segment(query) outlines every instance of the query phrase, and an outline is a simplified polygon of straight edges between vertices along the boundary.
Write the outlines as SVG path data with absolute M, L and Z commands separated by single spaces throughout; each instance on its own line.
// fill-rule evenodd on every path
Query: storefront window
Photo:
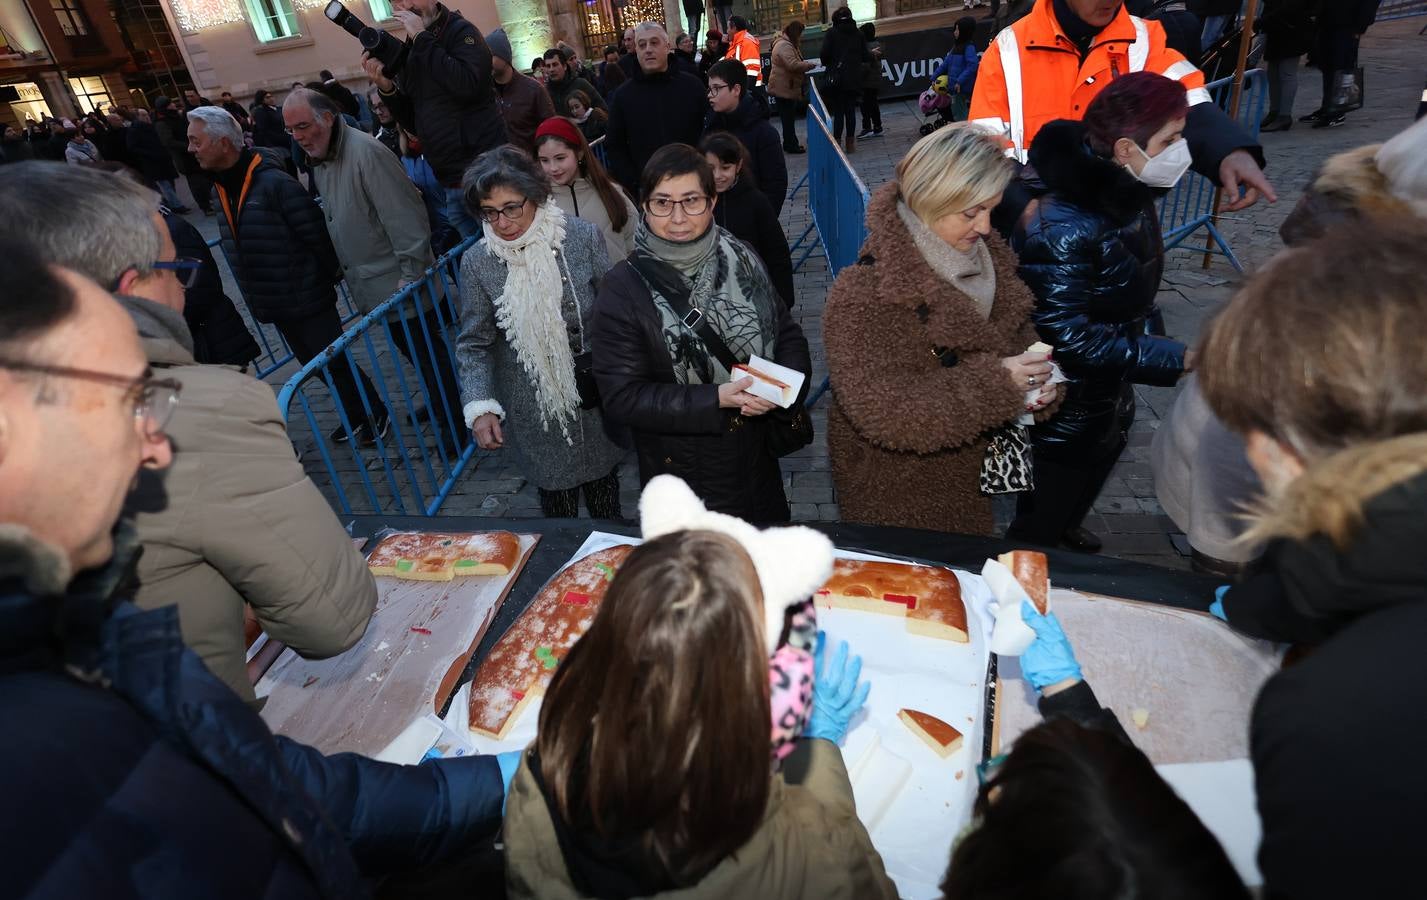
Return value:
M 295 11 L 290 0 L 245 0 L 251 22 L 260 42 L 269 42 L 297 36 L 299 32 Z
M 89 31 L 85 16 L 79 5 L 79 0 L 50 0 L 50 4 L 63 33 L 67 36 L 71 37 L 88 35 Z
M 368 4 L 375 21 L 381 21 L 393 18 L 393 11 L 389 0 L 368 0 Z
M 81 112 L 86 114 L 96 110 L 103 112 L 113 105 L 108 89 L 101 78 L 97 77 L 69 78 L 70 87 L 77 99 Z

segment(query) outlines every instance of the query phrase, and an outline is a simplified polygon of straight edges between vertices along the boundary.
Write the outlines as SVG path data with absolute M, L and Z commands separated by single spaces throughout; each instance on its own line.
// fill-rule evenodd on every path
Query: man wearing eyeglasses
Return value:
M 367 897 L 369 878 L 429 868 L 470 852 L 499 828 L 504 791 L 520 755 L 466 757 L 401 767 L 350 754 L 331 756 L 271 733 L 255 712 L 220 682 L 179 639 L 180 615 L 174 608 L 141 610 L 126 601 L 136 549 L 129 529 L 116 523 L 136 473 L 159 474 L 176 458 L 164 430 L 174 429 L 177 382 L 152 376 L 130 316 L 89 278 L 41 261 L 45 251 L 0 234 L 0 284 L 24 286 L 0 302 L 0 727 L 0 790 L 12 812 L 0 822 L 6 895 L 101 898 L 284 897 Z M 184 527 L 203 533 L 226 524 L 199 516 Z M 171 271 L 144 264 L 139 278 L 172 279 Z M 232 447 L 234 467 L 250 464 L 240 443 Z M 86 211 L 107 205 L 95 197 Z
M 344 123 L 334 100 L 317 92 L 301 88 L 290 93 L 283 103 L 284 122 L 303 152 L 323 201 L 325 224 L 339 258 L 354 302 L 362 313 L 368 313 L 406 286 L 420 283 L 433 260 L 427 213 L 420 193 L 400 165 L 373 137 Z M 465 441 L 460 412 L 459 390 L 447 343 L 455 341 L 455 317 L 447 303 L 439 303 L 439 286 L 418 286 L 415 301 L 403 301 L 397 309 L 406 320 L 389 315 L 391 342 L 419 370 L 421 382 L 413 391 L 426 402 L 439 431 L 440 449 L 448 456 L 458 455 Z
M 185 289 L 199 273 L 197 260 L 176 259 L 168 228 L 157 214 L 157 195 L 120 175 L 47 163 L 25 163 L 0 169 L 0 207 L 31 209 L 25 220 L 0 220 L 0 236 L 37 243 L 44 261 L 78 271 L 111 289 L 137 327 L 148 362 L 159 376 L 183 382 L 186 402 L 167 427 L 176 451 L 175 463 L 162 476 L 147 472 L 139 478 L 130 507 L 144 553 L 139 562 L 136 601 L 144 609 L 178 604 L 183 637 L 216 676 L 250 703 L 255 697 L 246 667 L 245 604 L 269 636 L 311 659 L 341 654 L 362 636 L 376 603 L 376 588 L 360 554 L 296 459 L 270 388 L 233 368 L 195 364 L 192 338 L 184 319 Z M 70 203 L 84 201 L 88 212 L 81 222 L 64 213 Z
M 215 196 L 219 203 L 218 227 L 223 249 L 255 320 L 276 325 L 300 364 L 312 360 L 343 333 L 337 310 L 335 284 L 341 277 L 341 264 L 325 226 L 321 209 L 298 182 L 270 157 L 246 147 L 239 126 L 229 114 L 215 107 L 202 107 L 190 113 L 189 141 L 200 166 L 214 175 Z M 330 366 L 331 379 L 361 447 L 373 446 L 377 436 L 385 436 L 389 423 L 387 411 L 366 373 L 357 368 L 361 389 L 347 364 Z M 349 440 L 347 429 L 340 424 L 328 437 L 338 444 Z
M 634 27 L 634 50 L 639 67 L 633 78 L 611 96 L 609 125 L 605 142 L 611 174 L 633 195 L 637 196 L 640 174 L 650 157 L 661 147 L 675 143 L 696 145 L 702 132 L 704 117 L 708 110 L 706 88 L 699 79 L 672 66 L 672 44 L 663 26 L 653 22 L 644 22 Z

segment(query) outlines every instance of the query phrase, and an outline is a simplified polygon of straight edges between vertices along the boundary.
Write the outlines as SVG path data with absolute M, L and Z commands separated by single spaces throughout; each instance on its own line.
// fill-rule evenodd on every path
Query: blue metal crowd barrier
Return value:
M 1385 21 L 1418 15 L 1427 14 L 1427 0 L 1383 0 L 1377 10 L 1376 21 Z
M 443 378 L 443 372 L 454 376 L 460 259 L 476 239 L 472 236 L 441 257 L 419 281 L 399 291 L 367 315 L 287 381 L 277 399 L 294 444 L 307 456 L 310 441 L 325 471 L 312 476 L 334 499 L 342 515 L 383 513 L 434 516 L 474 456 L 476 447 L 465 425 L 457 380 Z M 347 409 L 340 399 L 335 375 L 350 384 L 361 401 L 360 410 Z M 359 444 L 360 426 L 384 418 L 375 412 L 384 409 L 389 428 L 373 433 L 367 446 Z
M 1215 183 L 1198 173 L 1187 173 L 1177 186 L 1160 201 L 1160 218 L 1166 252 L 1173 249 L 1204 228 L 1214 245 L 1206 251 L 1224 256 L 1238 272 L 1244 269 L 1217 225 L 1223 216 L 1214 214 Z M 1239 104 L 1237 120 L 1253 137 L 1258 135 L 1265 101 L 1267 78 L 1264 70 L 1254 69 L 1245 73 L 1245 80 Z M 1206 84 L 1215 103 L 1228 112 L 1233 89 L 1233 76 Z
M 590 143 L 591 152 L 604 168 L 608 171 L 608 162 L 606 146 L 606 139 L 603 135 Z
M 292 361 L 294 356 L 288 345 L 275 325 L 260 323 L 252 314 L 252 310 L 236 285 L 236 276 L 233 280 L 234 288 L 248 313 L 245 319 L 254 333 L 261 350 L 259 357 L 254 361 L 254 373 L 260 380 L 277 371 Z M 344 325 L 358 316 L 359 312 L 344 280 L 338 287 L 338 311 Z M 220 239 L 216 238 L 206 242 L 210 249 L 218 248 L 220 256 L 230 272 L 234 273 L 231 263 L 222 249 Z
M 829 271 L 835 274 L 843 267 L 856 261 L 866 234 L 865 220 L 866 208 L 870 195 L 829 130 L 817 88 L 810 89 L 809 114 L 807 118 L 808 171 L 806 181 L 811 222 L 791 248 L 791 252 L 802 252 L 793 269 L 799 270 L 813 252 L 820 248 L 827 260 Z M 810 240 L 814 231 L 817 235 L 817 243 Z

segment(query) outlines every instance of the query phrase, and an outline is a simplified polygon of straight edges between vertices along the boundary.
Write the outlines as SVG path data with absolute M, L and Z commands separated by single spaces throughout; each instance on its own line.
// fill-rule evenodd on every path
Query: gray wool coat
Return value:
M 626 454 L 608 435 L 600 408 L 579 411 L 569 430 L 574 444 L 570 444 L 553 421 L 548 432 L 541 424 L 535 390 L 508 339 L 495 320 L 494 300 L 503 294 L 508 266 L 479 243 L 466 252 L 462 260 L 460 330 L 456 344 L 462 403 L 494 399 L 504 408 L 503 431 L 506 451 L 514 453 L 518 467 L 527 478 L 543 490 L 568 489 L 610 474 Z M 568 273 L 560 310 L 572 337 L 578 337 L 583 351 L 589 351 L 590 316 L 598 283 L 610 266 L 603 236 L 595 224 L 567 216 L 563 246 L 555 249 L 562 257 L 562 271 Z

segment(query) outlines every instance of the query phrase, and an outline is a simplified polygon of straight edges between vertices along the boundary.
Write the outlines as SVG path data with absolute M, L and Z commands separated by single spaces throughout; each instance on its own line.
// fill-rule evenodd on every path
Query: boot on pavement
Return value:
M 846 133 L 844 139 L 844 149 L 846 154 L 851 155 L 855 153 L 856 143 L 856 137 L 850 128 Z

